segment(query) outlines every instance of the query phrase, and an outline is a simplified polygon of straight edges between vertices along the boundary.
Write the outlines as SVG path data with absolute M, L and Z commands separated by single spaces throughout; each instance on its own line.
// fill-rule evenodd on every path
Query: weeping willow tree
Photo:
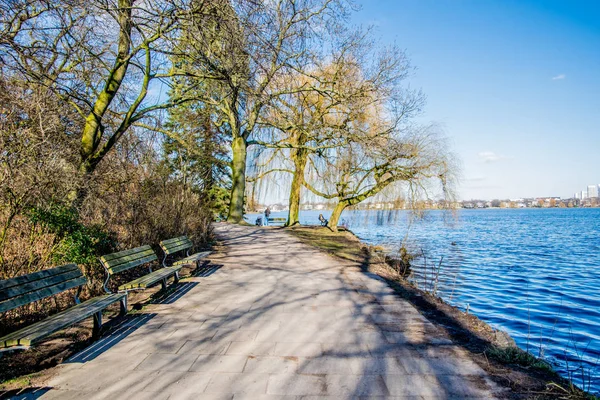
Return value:
M 274 164 L 256 176 L 264 176 L 272 172 L 288 171 L 292 176 L 290 185 L 288 226 L 299 223 L 299 216 L 302 188 L 307 185 L 305 174 L 308 166 L 319 162 L 328 154 L 341 152 L 352 147 L 354 143 L 361 143 L 374 138 L 388 136 L 401 125 L 405 124 L 419 112 L 424 102 L 424 97 L 420 91 L 411 90 L 403 84 L 412 68 L 406 55 L 396 47 L 378 48 L 374 46 L 370 31 L 336 31 L 329 41 L 333 44 L 324 51 L 320 60 L 314 63 L 310 69 L 287 76 L 281 85 L 297 89 L 284 96 L 280 96 L 267 107 L 260 120 L 261 125 L 269 129 L 264 129 L 262 138 L 252 141 L 272 150 Z
M 452 200 L 454 192 L 455 169 L 452 155 L 448 153 L 445 141 L 432 127 L 411 128 L 406 132 L 394 132 L 387 136 L 381 136 L 362 142 L 355 142 L 347 146 L 333 150 L 318 163 L 314 164 L 311 172 L 315 183 L 305 182 L 305 186 L 316 195 L 328 199 L 336 199 L 337 203 L 328 222 L 329 228 L 336 232 L 341 214 L 347 207 L 354 206 L 394 185 L 401 185 L 402 196 L 406 197 L 411 208 L 418 208 L 422 202 L 441 195 L 445 200 Z
M 267 160 L 256 163 L 253 180 L 263 178 L 270 174 L 284 172 L 291 174 L 291 180 L 289 194 L 289 213 L 286 225 L 291 226 L 299 223 L 299 211 L 306 167 L 310 156 L 320 154 L 326 149 L 342 146 L 349 141 L 340 128 L 356 108 L 356 101 L 351 103 L 348 87 L 342 83 L 342 75 L 344 67 L 340 64 L 326 65 L 323 70 L 316 71 L 310 76 L 295 74 L 286 78 L 286 85 L 303 89 L 280 98 L 269 107 L 261 119 L 261 125 L 268 128 L 261 130 L 262 138 L 251 141 L 269 150 Z

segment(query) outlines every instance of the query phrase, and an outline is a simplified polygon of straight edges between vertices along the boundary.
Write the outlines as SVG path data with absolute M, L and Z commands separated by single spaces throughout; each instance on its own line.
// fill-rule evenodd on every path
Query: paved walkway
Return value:
M 297 239 L 279 230 L 234 226 L 222 224 L 215 229 L 225 244 L 225 252 L 211 257 L 214 268 L 181 284 L 177 292 L 160 303 L 148 306 L 142 315 L 131 317 L 113 334 L 106 337 L 58 368 L 59 373 L 48 382 L 49 389 L 40 390 L 41 398 L 79 399 L 112 398 L 145 399 L 316 399 L 383 398 L 404 399 L 493 398 L 493 385 L 482 370 L 409 304 L 398 298 L 384 282 L 300 243 Z

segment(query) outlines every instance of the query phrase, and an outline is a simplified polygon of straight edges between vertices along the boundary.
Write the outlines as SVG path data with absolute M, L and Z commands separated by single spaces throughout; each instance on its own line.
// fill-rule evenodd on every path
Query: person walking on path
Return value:
M 270 207 L 267 207 L 264 212 L 265 217 L 264 222 L 265 227 L 267 224 L 268 226 L 268 219 L 271 213 Z

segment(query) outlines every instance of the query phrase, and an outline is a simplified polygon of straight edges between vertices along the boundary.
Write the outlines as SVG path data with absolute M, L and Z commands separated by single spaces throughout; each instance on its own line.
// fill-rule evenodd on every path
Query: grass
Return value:
M 509 347 L 503 348 L 492 346 L 486 351 L 486 355 L 491 358 L 495 359 L 504 364 L 510 364 L 547 371 L 552 371 L 551 365 L 547 362 L 534 356 L 530 353 L 516 347 Z
M 22 376 L 6 380 L 7 381 L 1 382 L 0 383 L 0 388 L 3 388 L 4 386 L 9 387 L 26 387 L 30 385 L 32 380 L 31 373 L 30 375 Z
M 353 234 L 347 231 L 333 232 L 327 228 L 323 227 L 317 227 L 295 226 L 286 230 L 299 238 L 303 242 L 324 251 L 329 254 L 339 257 L 343 259 L 355 262 L 362 263 L 365 258 L 365 252 L 361 245 Z
M 33 385 L 35 380 L 42 375 L 42 371 L 20 376 L 5 380 L 0 382 L 0 390 L 13 390 L 25 388 L 29 387 Z M 1 394 L 0 392 L 0 397 L 2 397 Z
M 564 385 L 560 385 L 554 382 L 548 383 L 548 390 L 558 394 L 560 399 L 575 400 L 600 400 L 600 397 L 584 392 L 576 386 L 571 383 Z

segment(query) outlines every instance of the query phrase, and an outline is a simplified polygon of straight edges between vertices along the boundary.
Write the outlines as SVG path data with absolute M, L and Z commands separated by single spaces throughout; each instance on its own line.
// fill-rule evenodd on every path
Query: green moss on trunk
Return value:
M 239 136 L 232 140 L 232 161 L 231 165 L 232 173 L 232 187 L 229 211 L 227 221 L 229 222 L 238 223 L 243 220 L 244 207 L 245 181 L 247 150 L 247 144 L 243 137 Z

